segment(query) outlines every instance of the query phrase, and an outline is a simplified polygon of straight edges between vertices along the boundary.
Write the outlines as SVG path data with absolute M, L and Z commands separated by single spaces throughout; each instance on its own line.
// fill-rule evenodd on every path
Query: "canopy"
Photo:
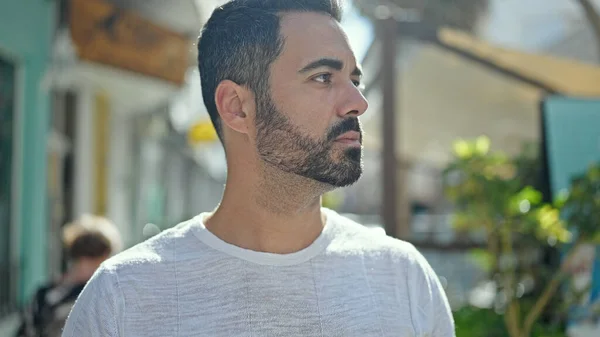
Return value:
M 446 45 L 455 47 L 498 66 L 539 82 L 559 93 L 572 96 L 600 96 L 600 67 L 588 64 L 579 63 L 575 61 L 543 55 L 526 53 L 493 46 L 466 33 L 455 30 L 444 28 L 438 32 L 438 40 Z

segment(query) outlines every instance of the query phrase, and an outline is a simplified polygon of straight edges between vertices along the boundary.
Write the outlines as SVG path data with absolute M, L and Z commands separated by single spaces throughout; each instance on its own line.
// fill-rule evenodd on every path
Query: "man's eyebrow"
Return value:
M 343 62 L 337 59 L 327 58 L 321 58 L 310 63 L 299 70 L 300 73 L 304 73 L 318 68 L 325 67 L 333 69 L 338 71 L 342 70 L 344 65 Z
M 300 73 L 304 73 L 309 71 L 323 67 L 330 68 L 339 71 L 343 70 L 344 64 L 341 60 L 329 58 L 321 58 L 310 63 L 299 70 Z M 362 76 L 362 72 L 360 67 L 356 66 L 351 75 L 356 76 Z

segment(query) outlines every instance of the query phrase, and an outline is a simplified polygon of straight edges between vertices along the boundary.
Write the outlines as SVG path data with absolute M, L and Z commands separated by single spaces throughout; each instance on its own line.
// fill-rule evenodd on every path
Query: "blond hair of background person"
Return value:
M 22 314 L 22 322 L 16 336 L 21 337 L 51 337 L 60 336 L 64 323 L 73 304 L 81 291 L 100 265 L 109 257 L 122 250 L 122 241 L 118 230 L 114 224 L 106 218 L 88 214 L 84 214 L 78 219 L 64 226 L 62 233 L 62 239 L 68 260 L 68 267 L 66 272 L 60 280 L 51 282 L 39 288 Z

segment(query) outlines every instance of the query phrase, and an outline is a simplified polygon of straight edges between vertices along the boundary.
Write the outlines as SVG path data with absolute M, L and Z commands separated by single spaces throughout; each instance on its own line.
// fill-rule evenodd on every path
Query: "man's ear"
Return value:
M 247 89 L 229 80 L 224 80 L 217 86 L 215 94 L 215 103 L 222 122 L 230 128 L 240 133 L 244 134 L 248 134 L 248 126 L 247 128 L 248 119 L 243 107 L 243 102 Z

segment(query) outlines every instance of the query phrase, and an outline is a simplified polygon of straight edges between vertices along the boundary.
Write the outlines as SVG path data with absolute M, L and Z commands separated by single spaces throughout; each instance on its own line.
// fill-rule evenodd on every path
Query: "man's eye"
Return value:
M 317 82 L 326 83 L 330 83 L 331 81 L 331 76 L 333 76 L 329 73 L 325 73 L 323 74 L 318 75 L 313 79 L 316 80 Z
M 361 88 L 361 82 L 359 81 L 354 80 L 353 82 L 352 80 L 353 83 L 356 87 Z

